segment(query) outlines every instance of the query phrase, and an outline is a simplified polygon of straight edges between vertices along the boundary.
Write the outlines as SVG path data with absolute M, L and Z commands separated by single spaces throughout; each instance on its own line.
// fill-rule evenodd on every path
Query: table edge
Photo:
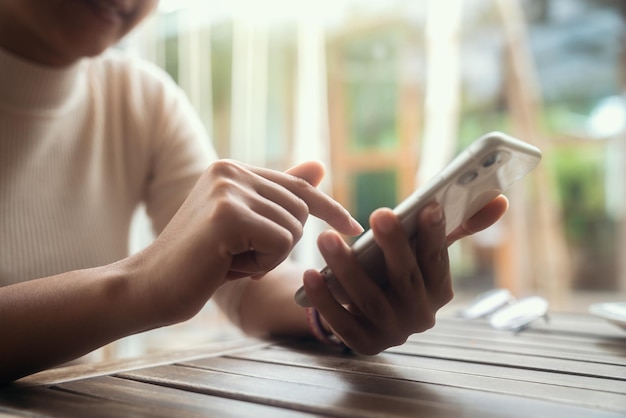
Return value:
M 123 372 L 142 368 L 193 360 L 199 358 L 212 357 L 254 349 L 258 349 L 277 343 L 275 341 L 252 338 L 239 338 L 232 340 L 213 342 L 182 350 L 175 350 L 150 354 L 144 356 L 106 361 L 73 365 L 45 370 L 22 378 L 14 382 L 11 387 L 19 387 L 49 386 L 71 381 Z

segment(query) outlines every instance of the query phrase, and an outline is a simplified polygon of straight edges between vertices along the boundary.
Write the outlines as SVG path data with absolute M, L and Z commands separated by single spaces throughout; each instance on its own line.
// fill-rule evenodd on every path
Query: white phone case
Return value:
M 414 237 L 416 229 L 417 213 L 429 203 L 436 201 L 441 204 L 446 218 L 446 235 L 451 232 L 537 165 L 541 159 L 541 152 L 538 148 L 500 132 L 491 132 L 476 140 L 434 177 L 401 202 L 394 210 L 399 217 L 409 237 Z M 386 280 L 386 271 L 383 254 L 374 241 L 372 231 L 368 230 L 352 245 L 352 250 L 363 267 L 381 286 Z M 328 267 L 321 270 L 329 289 L 337 300 L 343 304 L 350 302 L 344 290 Z M 295 293 L 295 301 L 302 307 L 311 306 L 303 286 Z

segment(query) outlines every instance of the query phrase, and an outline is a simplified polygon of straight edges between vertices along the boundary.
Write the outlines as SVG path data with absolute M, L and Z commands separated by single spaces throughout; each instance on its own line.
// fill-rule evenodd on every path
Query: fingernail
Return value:
M 313 289 L 318 289 L 321 285 L 321 281 L 316 279 L 318 274 L 320 274 L 316 271 L 310 270 L 312 271 L 305 271 L 303 278 L 303 280 L 310 289 L 315 290 Z
M 433 226 L 436 226 L 442 223 L 444 217 L 443 212 L 441 205 L 437 204 L 434 204 L 432 208 L 430 210 L 430 221 Z
M 392 219 L 388 216 L 379 216 L 376 220 L 376 225 L 378 230 L 383 233 L 388 233 L 392 231 L 394 225 L 393 224 Z
M 350 219 L 351 225 L 358 233 L 362 233 L 364 230 L 363 226 L 355 219 L 351 217 Z

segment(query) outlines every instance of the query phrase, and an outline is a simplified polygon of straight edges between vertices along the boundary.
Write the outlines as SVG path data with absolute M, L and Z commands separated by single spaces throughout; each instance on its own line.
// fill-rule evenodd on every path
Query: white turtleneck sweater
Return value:
M 0 49 L 0 286 L 77 269 L 109 264 L 128 255 L 129 228 L 135 208 L 143 202 L 156 232 L 161 231 L 180 205 L 200 174 L 216 156 L 201 123 L 182 92 L 167 75 L 154 66 L 116 51 L 110 51 L 99 57 L 82 61 L 67 68 L 55 69 L 33 65 Z

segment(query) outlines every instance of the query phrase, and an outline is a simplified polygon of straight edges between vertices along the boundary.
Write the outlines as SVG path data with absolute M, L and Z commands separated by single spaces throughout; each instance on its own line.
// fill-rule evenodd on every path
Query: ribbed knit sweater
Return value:
M 0 49 L 0 286 L 68 271 L 107 264 L 128 255 L 129 225 L 137 205 L 143 202 L 157 234 L 165 226 L 180 205 L 200 174 L 216 156 L 201 123 L 185 97 L 172 80 L 157 67 L 117 51 L 110 51 L 97 58 L 83 60 L 67 68 L 57 69 L 37 66 Z

